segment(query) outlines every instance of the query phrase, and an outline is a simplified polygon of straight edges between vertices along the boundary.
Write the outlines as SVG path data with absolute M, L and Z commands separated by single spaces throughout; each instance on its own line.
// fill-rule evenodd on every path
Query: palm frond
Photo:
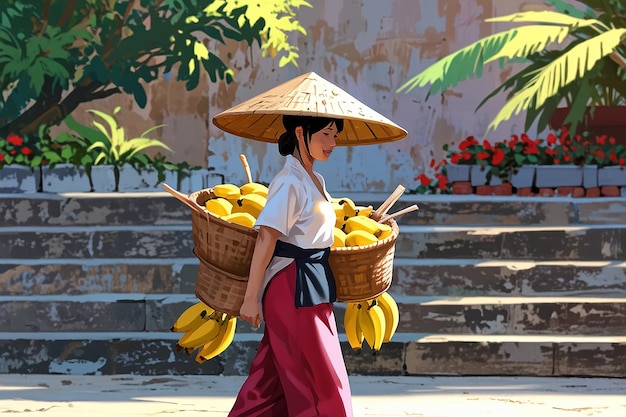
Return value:
M 529 108 L 531 104 L 539 108 L 547 99 L 557 94 L 560 89 L 579 78 L 583 77 L 585 73 L 593 68 L 599 60 L 610 54 L 615 47 L 619 44 L 622 37 L 626 35 L 626 29 L 612 29 L 595 37 L 579 43 L 568 51 L 547 65 L 527 84 L 523 90 L 511 98 L 507 102 L 489 125 L 488 130 L 495 129 L 501 122 L 518 113 Z
M 409 80 L 396 91 L 410 91 L 414 88 L 432 84 L 428 94 L 433 94 L 451 87 L 472 76 L 481 77 L 484 64 L 499 58 L 506 58 L 511 59 L 524 57 L 543 49 L 555 42 L 561 42 L 569 33 L 569 27 L 537 25 L 529 25 L 497 33 L 486 37 L 458 51 L 443 58 Z
M 566 26 L 572 29 L 579 27 L 595 25 L 604 25 L 603 23 L 595 19 L 590 19 L 578 18 L 567 14 L 546 10 L 544 11 L 532 11 L 509 14 L 509 15 L 494 17 L 485 19 L 486 22 L 490 22 L 537 23 L 548 25 Z

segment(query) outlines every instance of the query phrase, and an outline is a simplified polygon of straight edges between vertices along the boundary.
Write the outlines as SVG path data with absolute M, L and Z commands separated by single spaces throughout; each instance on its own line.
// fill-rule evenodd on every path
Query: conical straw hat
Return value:
M 266 142 L 277 143 L 280 136 L 285 130 L 282 121 L 282 115 L 300 115 L 339 118 L 344 120 L 344 128 L 337 140 L 337 146 L 374 144 L 389 142 L 401 139 L 407 135 L 407 131 L 362 103 L 343 90 L 313 72 L 309 72 L 277 86 L 216 115 L 213 119 L 214 125 L 226 132 L 245 138 Z

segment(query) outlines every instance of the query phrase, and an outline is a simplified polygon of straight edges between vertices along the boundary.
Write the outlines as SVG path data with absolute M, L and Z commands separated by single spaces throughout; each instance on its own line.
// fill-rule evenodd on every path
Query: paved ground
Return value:
M 531 417 L 591 416 L 622 417 L 626 415 L 626 379 L 591 378 L 467 377 L 366 377 L 356 376 L 351 378 L 355 416 L 395 416 L 466 417 L 478 416 Z M 0 415 L 34 415 L 66 417 L 83 415 L 91 417 L 106 416 L 183 416 L 222 417 L 226 416 L 243 381 L 243 377 L 197 376 L 165 376 L 153 377 L 126 375 L 106 376 L 35 375 L 0 375 Z

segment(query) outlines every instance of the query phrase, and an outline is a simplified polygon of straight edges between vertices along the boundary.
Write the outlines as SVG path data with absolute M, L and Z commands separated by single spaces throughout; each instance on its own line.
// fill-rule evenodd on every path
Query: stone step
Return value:
M 396 297 L 400 312 L 399 333 L 481 334 L 563 334 L 596 335 L 626 334 L 626 297 Z M 193 295 L 89 294 L 76 296 L 61 295 L 41 296 L 0 296 L 0 332 L 111 332 L 167 331 L 185 308 L 197 301 Z M 343 332 L 343 319 L 346 303 L 339 302 L 335 306 L 336 317 L 339 331 Z M 242 319 L 238 327 L 240 331 L 250 332 L 250 326 Z
M 64 294 L 72 295 L 110 293 L 176 294 L 181 293 L 194 294 L 199 260 L 194 258 L 141 258 L 131 259 L 125 258 L 77 259 L 22 259 L 18 261 L 14 259 L 0 259 L 0 295 L 41 295 Z
M 87 229 L 82 226 L 73 226 L 0 228 L 0 259 L 51 259 L 74 258 L 88 259 L 107 258 L 187 258 L 192 256 L 193 242 L 191 224 L 181 224 L 183 225 L 99 226 Z
M 567 197 L 514 197 L 404 194 L 390 209 L 389 214 L 416 203 L 421 209 L 399 217 L 398 222 L 402 224 L 445 225 L 461 224 L 472 225 L 538 224 L 545 225 L 589 224 L 618 224 L 623 222 L 623 214 L 626 210 L 626 198 L 575 199 Z M 32 226 L 67 226 L 181 224 L 191 223 L 190 209 L 166 192 L 133 193 L 37 193 L 25 195 L 0 194 L 0 213 L 3 227 Z M 371 205 L 377 209 L 391 193 L 345 193 L 340 196 L 350 198 L 360 205 Z
M 622 224 L 609 225 L 531 226 L 520 225 L 506 226 L 401 226 L 396 245 L 396 258 L 420 258 L 424 259 L 441 258 L 511 259 L 528 260 L 626 260 L 626 225 Z
M 581 261 L 577 260 L 561 261 L 545 261 L 506 259 L 419 259 L 398 258 L 394 260 L 394 274 L 390 292 L 395 295 L 418 296 L 446 295 L 451 296 L 515 296 L 598 296 L 604 294 L 626 296 L 626 261 Z
M 344 338 L 340 338 L 347 369 L 350 374 L 359 375 L 487 375 L 607 377 L 626 377 L 626 336 L 581 336 L 439 335 L 413 333 L 384 345 L 375 357 L 367 347 L 358 353 L 351 350 Z M 233 344 L 221 355 L 201 365 L 195 362 L 194 357 L 175 349 L 177 334 L 152 332 L 126 333 L 12 333 L 0 333 L 0 373 L 90 375 L 94 374 L 187 375 L 246 375 L 262 334 L 236 334 Z
M 607 294 L 626 296 L 626 261 L 544 261 L 493 259 L 419 259 L 395 258 L 394 263 L 394 275 L 390 292 L 398 296 L 434 296 L 438 295 L 479 296 L 507 296 L 514 295 L 537 296 L 596 296 Z M 39 259 L 0 259 L 0 295 L 39 295 L 68 294 L 72 295 L 106 293 L 194 294 L 199 260 L 195 258 L 163 258 Z
M 563 226 L 412 226 L 402 225 L 396 244 L 396 257 L 425 259 L 436 258 L 516 259 L 529 260 L 626 260 L 626 224 L 609 225 Z M 186 258 L 192 256 L 193 239 L 190 225 L 101 226 L 87 229 L 81 226 L 31 227 L 0 227 L 0 259 L 123 258 Z

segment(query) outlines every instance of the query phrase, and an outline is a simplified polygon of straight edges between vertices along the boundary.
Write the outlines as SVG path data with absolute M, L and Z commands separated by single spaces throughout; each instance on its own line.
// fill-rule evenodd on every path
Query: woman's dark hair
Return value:
M 302 127 L 305 140 L 305 144 L 308 153 L 308 146 L 312 135 L 326 127 L 331 123 L 334 123 L 338 130 L 338 133 L 343 130 L 344 122 L 342 119 L 338 119 L 323 117 L 303 116 L 283 115 L 283 125 L 286 131 L 279 137 L 278 146 L 280 154 L 284 156 L 293 154 L 297 145 L 297 140 L 295 130 L 298 126 Z

